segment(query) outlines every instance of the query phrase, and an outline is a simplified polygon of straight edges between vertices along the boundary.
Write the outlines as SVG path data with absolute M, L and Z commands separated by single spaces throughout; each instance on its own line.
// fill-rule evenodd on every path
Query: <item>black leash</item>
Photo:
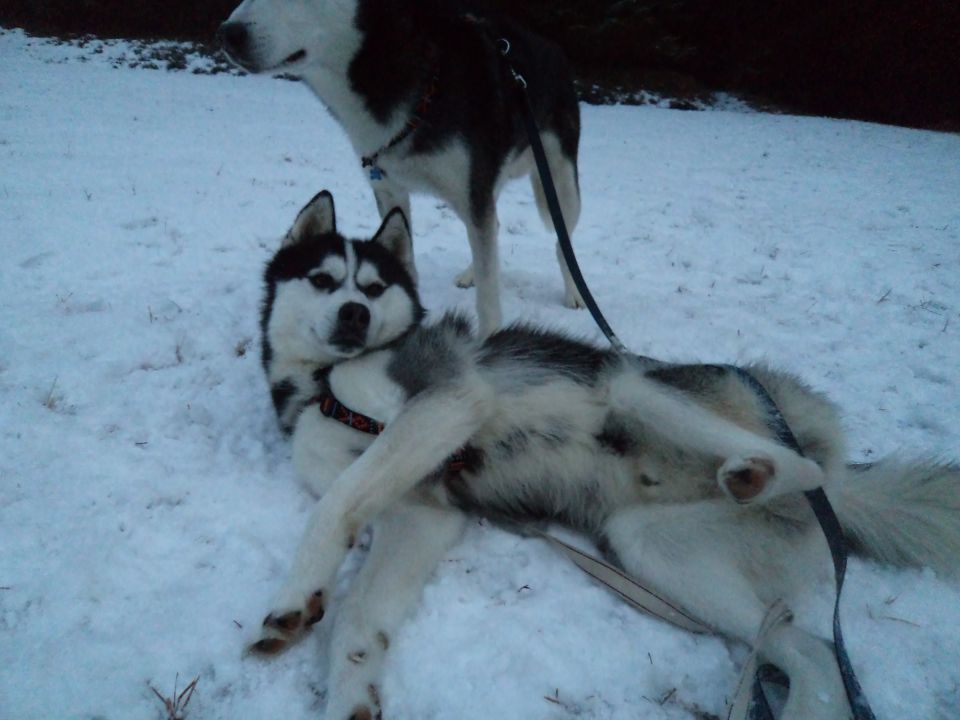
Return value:
M 497 42 L 500 48 L 500 52 L 518 90 L 517 94 L 522 110 L 522 115 L 550 214 L 562 254 L 575 285 L 594 320 L 614 349 L 620 353 L 628 353 L 627 348 L 617 336 L 603 315 L 590 290 L 583 276 L 576 258 L 563 216 L 562 211 L 534 114 L 529 99 L 526 80 L 511 64 L 507 58 L 511 48 L 509 41 L 502 37 Z
M 835 654 L 850 706 L 855 720 L 875 720 L 875 716 L 857 678 L 848 655 L 843 637 L 840 620 L 840 601 L 844 582 L 848 556 L 846 540 L 839 520 L 822 487 L 804 493 L 819 523 L 827 541 L 834 565 L 836 590 L 833 614 L 833 629 Z M 779 408 L 764 386 L 751 373 L 740 367 L 729 365 L 729 369 L 733 371 L 750 387 L 765 406 L 769 426 L 778 441 L 803 457 L 802 449 Z M 763 696 L 759 673 L 755 685 L 755 695 Z M 769 708 L 764 697 L 761 703 L 769 714 Z M 760 714 L 756 720 L 769 716 Z
M 511 45 L 506 38 L 495 38 L 491 35 L 515 84 L 523 118 L 561 250 L 575 284 L 593 318 L 612 346 L 618 353 L 628 353 L 627 349 L 614 332 L 600 310 L 582 275 L 571 243 L 527 91 L 527 81 L 509 60 Z M 833 619 L 833 629 L 835 654 L 854 720 L 876 720 L 852 667 L 843 638 L 839 616 L 840 602 L 847 562 L 847 544 L 839 521 L 822 487 L 804 493 L 825 535 L 834 565 L 836 589 Z M 763 385 L 745 369 L 729 366 L 754 390 L 766 407 L 771 428 L 780 442 L 802 456 L 802 450 L 778 407 Z M 761 679 L 768 679 L 769 674 L 761 667 L 754 682 L 754 700 L 751 720 L 766 720 L 773 717 L 761 685 Z M 490 34 L 490 27 L 480 25 Z

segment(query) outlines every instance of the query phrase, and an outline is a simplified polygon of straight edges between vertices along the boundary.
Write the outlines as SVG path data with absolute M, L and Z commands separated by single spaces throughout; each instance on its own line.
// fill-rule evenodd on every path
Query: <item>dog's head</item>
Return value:
M 359 0 L 244 0 L 219 28 L 218 36 L 225 51 L 233 62 L 251 73 L 283 72 L 296 75 L 312 63 L 337 58 L 345 64 L 359 42 L 359 36 L 353 26 Z
M 264 360 L 266 365 L 275 355 L 288 361 L 327 366 L 384 346 L 400 337 L 421 320 L 424 314 L 412 276 L 412 242 L 406 218 L 401 210 L 395 209 L 386 216 L 376 234 L 369 240 L 350 240 L 337 233 L 333 196 L 324 190 L 300 211 L 281 248 L 269 263 L 265 273 L 266 292 L 262 321 Z

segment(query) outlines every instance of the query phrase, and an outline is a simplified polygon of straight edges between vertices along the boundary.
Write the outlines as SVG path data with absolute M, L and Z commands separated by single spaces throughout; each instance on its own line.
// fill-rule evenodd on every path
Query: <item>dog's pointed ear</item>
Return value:
M 282 243 L 284 247 L 298 243 L 306 238 L 336 232 L 336 223 L 334 202 L 332 194 L 326 190 L 323 190 L 307 203 L 300 211 Z
M 412 239 L 408 222 L 404 213 L 400 208 L 394 208 L 385 217 L 379 229 L 371 241 L 378 243 L 386 248 L 410 270 L 413 262 Z

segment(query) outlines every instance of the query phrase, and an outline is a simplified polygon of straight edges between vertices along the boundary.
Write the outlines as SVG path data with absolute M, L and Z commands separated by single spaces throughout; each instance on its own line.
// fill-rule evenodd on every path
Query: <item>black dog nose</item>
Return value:
M 340 307 L 338 314 L 338 319 L 341 326 L 345 329 L 360 331 L 364 331 L 368 328 L 370 320 L 370 314 L 369 310 L 365 305 L 354 302 L 349 302 Z
M 218 29 L 217 36 L 221 44 L 226 51 L 233 55 L 242 57 L 246 52 L 249 41 L 249 35 L 246 24 L 239 22 L 225 22 Z

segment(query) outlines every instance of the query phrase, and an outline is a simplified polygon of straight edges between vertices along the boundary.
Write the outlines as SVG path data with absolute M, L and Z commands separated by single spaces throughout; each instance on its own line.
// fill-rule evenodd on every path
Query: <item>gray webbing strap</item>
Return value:
M 535 535 L 547 541 L 566 556 L 583 571 L 605 586 L 633 607 L 666 621 L 682 629 L 699 634 L 717 634 L 714 629 L 694 618 L 683 609 L 645 587 L 618 569 L 545 532 L 533 529 Z
M 729 705 L 726 720 L 757 720 L 773 716 L 767 703 L 765 695 L 757 689 L 761 666 L 759 654 L 769 633 L 779 625 L 792 620 L 792 613 L 783 601 L 777 600 L 768 610 L 762 622 L 751 652 L 741 672 L 736 691 Z

